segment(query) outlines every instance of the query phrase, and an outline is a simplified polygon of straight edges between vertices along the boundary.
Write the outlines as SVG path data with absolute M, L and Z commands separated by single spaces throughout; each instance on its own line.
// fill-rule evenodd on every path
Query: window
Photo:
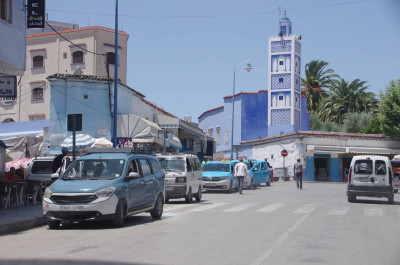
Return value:
M 153 174 L 155 174 L 159 172 L 161 168 L 158 162 L 156 161 L 158 160 L 152 159 L 150 161 L 149 159 L 151 169 L 152 169 Z
M 211 128 L 212 129 L 208 129 L 208 134 L 211 138 L 213 135 L 213 129 Z
M 225 133 L 224 139 L 225 143 L 228 143 L 229 141 L 229 133 L 227 130 Z
M 279 78 L 279 83 L 283 83 L 283 78 Z
M 217 127 L 216 130 L 216 142 L 219 143 L 220 143 L 220 127 Z
M 38 100 L 43 99 L 43 88 L 39 87 L 38 88 L 34 88 L 32 91 L 32 100 Z
M 279 65 L 284 65 L 284 62 L 283 61 L 279 61 Z
M 284 99 L 283 96 L 279 96 L 279 99 L 280 101 Z
M 36 55 L 38 56 L 34 56 L 32 60 L 32 68 L 40 68 L 44 67 L 44 57 L 40 55 Z
M 186 167 L 188 172 L 192 171 L 192 166 L 189 160 L 190 159 L 186 159 Z
M 111 65 L 115 65 L 115 53 L 111 52 L 107 52 L 106 63 Z
M 141 165 L 143 176 L 144 177 L 149 176 L 153 173 L 151 173 L 151 169 L 149 164 L 147 160 L 148 159 L 139 159 Z
M 386 166 L 385 162 L 381 160 L 377 160 L 375 163 L 375 170 L 377 175 L 386 175 Z
M 11 0 L 0 0 L 0 19 L 2 19 L 8 22 L 9 23 L 11 23 L 11 13 L 12 15 L 11 8 Z
M 372 166 L 373 168 L 372 160 L 358 160 L 355 162 L 354 169 L 354 173 L 359 174 L 372 174 L 373 172 Z
M 84 63 L 84 58 L 83 58 L 84 56 L 83 51 L 76 51 L 72 53 L 72 64 L 75 64 Z

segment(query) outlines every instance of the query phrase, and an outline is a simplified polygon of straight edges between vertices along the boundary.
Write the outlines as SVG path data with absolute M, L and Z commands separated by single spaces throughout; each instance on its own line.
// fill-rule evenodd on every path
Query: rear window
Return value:
M 359 174 L 372 174 L 373 172 L 373 161 L 371 160 L 358 160 L 355 162 L 354 169 L 354 173 Z
M 378 159 L 375 163 L 375 174 L 378 175 L 386 175 L 386 165 L 385 161 L 379 160 Z
M 52 174 L 52 161 L 34 161 L 32 167 L 31 172 L 34 174 Z
M 225 172 L 229 172 L 229 164 L 212 164 L 214 163 L 207 164 L 207 163 L 202 167 L 203 172 L 206 171 L 212 171 Z

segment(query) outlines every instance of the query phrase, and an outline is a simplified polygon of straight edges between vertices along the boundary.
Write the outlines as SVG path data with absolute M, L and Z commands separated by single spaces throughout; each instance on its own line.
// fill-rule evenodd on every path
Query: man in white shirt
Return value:
M 244 179 L 245 177 L 249 177 L 248 168 L 247 170 L 247 166 L 244 162 L 243 164 L 243 159 L 240 159 L 238 164 L 235 165 L 235 176 L 238 180 L 238 183 L 239 193 L 242 194 L 242 191 Z

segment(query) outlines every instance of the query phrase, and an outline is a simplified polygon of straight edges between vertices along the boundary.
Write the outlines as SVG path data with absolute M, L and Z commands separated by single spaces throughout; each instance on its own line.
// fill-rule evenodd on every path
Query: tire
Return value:
M 231 193 L 233 188 L 233 183 L 231 179 L 230 184 L 230 185 L 227 191 L 227 193 Z
M 48 221 L 48 227 L 51 229 L 55 229 L 59 228 L 59 226 L 61 222 L 62 221 Z
M 249 189 L 253 189 L 254 188 L 253 179 L 254 178 L 251 178 L 250 183 L 250 185 L 248 187 Z
M 389 204 L 393 204 L 394 202 L 394 196 L 393 195 L 388 198 L 388 202 Z
M 355 202 L 356 200 L 356 196 L 352 195 L 348 195 L 348 202 Z
M 185 198 L 185 202 L 187 203 L 191 203 L 192 201 L 192 197 L 193 197 L 191 188 L 189 188 L 188 194 L 186 194 Z
M 202 191 L 201 186 L 199 186 L 199 190 L 198 191 L 195 195 L 195 198 L 197 202 L 200 202 L 202 197 Z
M 154 207 L 150 212 L 152 218 L 155 219 L 160 219 L 162 215 L 163 211 L 163 200 L 161 195 L 159 195 L 156 200 Z
M 266 186 L 270 186 L 271 184 L 271 180 L 270 177 L 266 183 Z
M 125 212 L 124 205 L 123 201 L 120 200 L 117 205 L 113 220 L 113 225 L 116 227 L 122 227 L 124 223 L 125 216 Z

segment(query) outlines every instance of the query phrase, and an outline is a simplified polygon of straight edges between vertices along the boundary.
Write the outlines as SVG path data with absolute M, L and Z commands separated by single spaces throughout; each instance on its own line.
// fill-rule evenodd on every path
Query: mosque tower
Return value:
M 300 72 L 301 66 L 301 36 L 292 35 L 292 23 L 286 15 L 286 10 L 283 17 L 279 22 L 279 31 L 278 36 L 269 37 L 268 66 L 268 137 L 294 132 L 301 130 L 302 120 L 302 101 L 300 88 L 301 80 Z

